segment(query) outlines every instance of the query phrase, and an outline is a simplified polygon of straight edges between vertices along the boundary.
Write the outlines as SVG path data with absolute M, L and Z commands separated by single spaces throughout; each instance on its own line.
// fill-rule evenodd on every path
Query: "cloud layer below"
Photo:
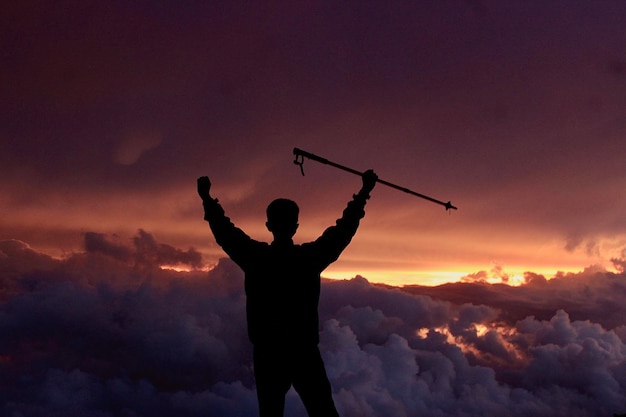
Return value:
M 85 250 L 57 261 L 16 240 L 0 242 L 0 409 L 1 415 L 32 417 L 78 416 L 86 417 L 174 415 L 185 416 L 228 416 L 256 415 L 256 398 L 249 345 L 245 330 L 245 301 L 242 272 L 226 258 L 208 273 L 197 269 L 203 261 L 192 249 L 184 251 L 158 241 L 149 233 L 141 230 L 131 242 L 98 233 L 85 233 Z M 340 413 L 346 417 L 400 416 L 608 416 L 626 412 L 626 309 L 622 302 L 626 295 L 626 275 L 591 268 L 579 274 L 562 275 L 549 280 L 531 273 L 520 288 L 477 281 L 434 287 L 389 287 L 371 284 L 363 277 L 323 283 L 320 307 L 322 349 Z M 306 414 L 296 393 L 289 391 L 286 415 L 300 417 Z M 191 268 L 189 273 L 160 268 L 165 265 Z

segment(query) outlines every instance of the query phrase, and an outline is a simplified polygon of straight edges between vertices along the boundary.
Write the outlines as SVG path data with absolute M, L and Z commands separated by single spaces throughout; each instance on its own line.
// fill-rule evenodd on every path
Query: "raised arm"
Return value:
M 242 267 L 248 258 L 252 245 L 259 243 L 252 239 L 244 232 L 240 229 L 236 227 L 226 215 L 218 200 L 214 198 L 210 195 L 211 183 L 207 176 L 202 176 L 197 179 L 197 191 L 203 203 L 204 213 L 204 219 L 208 222 L 216 241 L 231 258 L 234 261 Z
M 342 217 L 337 220 L 335 225 L 327 228 L 321 236 L 316 241 L 311 243 L 317 255 L 320 268 L 324 268 L 337 259 L 341 253 L 347 246 L 356 232 L 360 223 L 360 219 L 365 215 L 364 208 L 367 201 L 370 197 L 370 193 L 375 187 L 378 177 L 372 169 L 364 172 L 362 176 L 362 186 L 358 193 L 353 195 L 353 199 L 349 202 L 343 212 Z

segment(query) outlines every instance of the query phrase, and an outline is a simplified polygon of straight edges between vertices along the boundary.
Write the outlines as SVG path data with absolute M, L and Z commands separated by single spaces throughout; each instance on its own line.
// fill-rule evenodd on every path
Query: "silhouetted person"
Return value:
M 318 347 L 319 334 L 318 304 L 320 292 L 320 275 L 345 249 L 356 232 L 370 192 L 376 184 L 377 176 L 371 169 L 362 175 L 362 188 L 347 205 L 341 218 L 314 241 L 300 245 L 293 242 L 292 238 L 297 230 L 299 209 L 296 203 L 287 199 L 276 199 L 267 206 L 267 228 L 275 237 L 271 244 L 252 239 L 232 223 L 217 200 L 210 196 L 211 182 L 207 176 L 197 179 L 198 192 L 203 202 L 205 216 L 217 242 L 236 264 L 244 271 L 248 330 L 248 336 L 253 345 L 253 358 L 260 417 L 282 417 L 286 394 L 292 385 L 300 397 L 310 417 L 339 417 L 332 398 L 331 388 Z

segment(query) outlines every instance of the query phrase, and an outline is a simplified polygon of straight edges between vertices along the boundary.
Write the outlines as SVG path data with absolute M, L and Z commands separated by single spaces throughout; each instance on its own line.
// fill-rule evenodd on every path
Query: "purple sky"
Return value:
M 360 183 L 359 177 L 307 160 L 304 178 L 292 162 L 294 146 L 359 170 L 374 168 L 381 178 L 458 206 L 448 213 L 440 206 L 379 185 L 374 189 L 358 233 L 341 257 L 325 274 L 320 307 L 321 347 L 341 417 L 477 416 L 522 417 L 606 417 L 626 413 L 626 198 L 626 4 L 623 0 L 549 1 L 480 0 L 297 2 L 183 1 L 24 1 L 0 5 L 0 346 L 0 415 L 39 417 L 249 416 L 257 413 L 250 345 L 246 336 L 242 274 L 213 241 L 195 189 L 196 177 L 210 175 L 214 192 L 234 222 L 256 239 L 271 239 L 264 227 L 265 206 L 276 197 L 294 198 L 302 209 L 296 243 L 314 239 L 336 220 Z M 292 390 L 286 403 L 287 416 L 304 417 L 305 411 Z
M 622 1 L 485 1 L 311 2 L 119 1 L 22 1 L 1 6 L 2 60 L 0 94 L 0 239 L 18 239 L 50 255 L 61 256 L 81 250 L 85 232 L 113 234 L 130 241 L 140 228 L 177 247 L 198 249 L 208 266 L 223 255 L 204 224 L 194 182 L 199 175 L 210 175 L 216 194 L 235 223 L 260 240 L 272 238 L 264 228 L 264 208 L 274 197 L 291 197 L 302 206 L 298 242 L 314 239 L 335 220 L 361 181 L 355 176 L 308 161 L 304 179 L 291 161 L 294 146 L 360 170 L 374 168 L 381 178 L 460 207 L 449 215 L 432 203 L 380 186 L 375 189 L 360 231 L 341 259 L 326 272 L 329 277 L 350 278 L 359 273 L 373 281 L 400 284 L 441 282 L 484 271 L 492 278 L 521 276 L 525 270 L 552 275 L 558 271 L 580 271 L 593 263 L 609 268 L 626 246 L 625 200 L 626 66 L 626 4 Z

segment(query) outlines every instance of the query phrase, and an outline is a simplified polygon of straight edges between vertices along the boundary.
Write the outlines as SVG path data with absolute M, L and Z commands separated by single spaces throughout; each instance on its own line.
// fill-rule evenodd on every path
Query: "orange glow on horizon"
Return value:
M 468 242 L 466 235 L 478 235 L 476 230 L 449 229 L 438 234 L 429 229 L 420 234 L 407 232 L 413 230 L 424 230 L 421 225 L 408 225 L 404 230 L 390 229 L 381 230 L 376 224 L 368 224 L 359 229 L 358 234 L 338 260 L 322 273 L 322 277 L 333 279 L 351 279 L 359 275 L 371 282 L 395 286 L 414 285 L 433 286 L 457 282 L 503 283 L 511 286 L 523 285 L 525 273 L 530 272 L 551 279 L 558 273 L 578 273 L 594 264 L 611 271 L 615 269 L 610 259 L 621 259 L 626 238 L 603 236 L 597 240 L 596 253 L 586 253 L 584 247 L 569 251 L 564 248 L 563 238 L 547 235 L 537 235 L 533 239 L 509 238 L 519 235 L 519 230 L 486 241 Z M 176 191 L 158 198 L 170 202 L 159 207 L 156 197 L 152 196 L 124 205 L 124 211 L 114 202 L 96 206 L 84 196 L 68 210 L 52 217 L 44 206 L 25 211 L 11 211 L 4 220 L 12 223 L 6 234 L 17 236 L 35 250 L 58 259 L 84 251 L 84 232 L 91 231 L 117 236 L 132 248 L 132 239 L 140 228 L 153 235 L 156 240 L 183 250 L 193 248 L 202 254 L 205 264 L 214 265 L 227 255 L 216 244 L 208 226 L 201 218 L 201 209 L 195 196 L 189 191 Z M 263 217 L 236 214 L 231 218 L 253 238 L 263 241 L 272 240 L 265 227 Z M 159 208 L 155 217 L 145 217 L 145 204 Z M 188 272 L 188 267 L 177 265 L 162 265 L 163 269 Z M 295 242 L 309 241 L 319 235 L 320 231 L 307 233 Z M 54 206 L 59 210 L 61 202 L 57 196 Z M 72 228 L 65 228 L 65 224 L 71 224 Z M 163 223 L 163 218 L 172 219 Z
M 363 277 L 371 283 L 375 283 L 402 287 L 408 285 L 436 286 L 449 283 L 468 282 L 483 282 L 489 284 L 505 284 L 511 286 L 521 286 L 526 282 L 524 273 L 531 273 L 541 275 L 549 280 L 561 274 L 578 273 L 582 272 L 586 267 L 579 267 L 571 265 L 565 266 L 549 266 L 537 268 L 525 267 L 505 267 L 503 273 L 506 278 L 494 275 L 493 267 L 476 266 L 459 267 L 448 270 L 367 270 L 353 271 L 345 269 L 336 270 L 332 266 L 322 273 L 322 277 L 337 280 L 351 279 L 357 276 Z M 485 272 L 487 276 L 483 278 L 471 278 L 479 272 Z

